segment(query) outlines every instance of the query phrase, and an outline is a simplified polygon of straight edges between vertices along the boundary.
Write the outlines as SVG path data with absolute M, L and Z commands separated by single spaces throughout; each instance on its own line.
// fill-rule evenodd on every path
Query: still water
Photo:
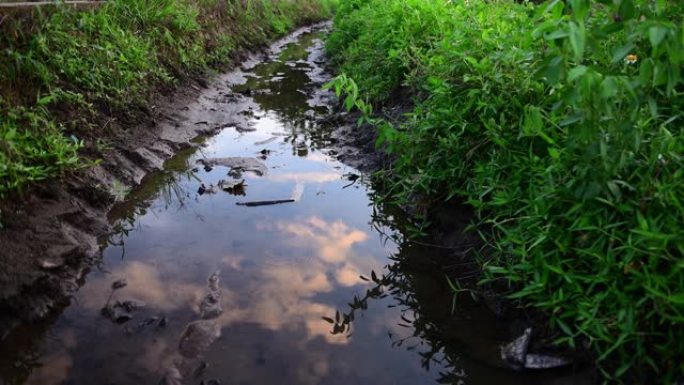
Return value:
M 213 86 L 170 118 L 174 124 L 198 124 L 223 128 L 217 135 L 197 139 L 195 145 L 167 162 L 163 171 L 151 175 L 110 213 L 118 231 L 109 238 L 101 260 L 91 270 L 69 306 L 47 322 L 21 327 L 0 346 L 0 384 L 143 384 L 172 383 L 168 370 L 176 365 L 180 384 L 433 384 L 439 381 L 473 384 L 575 384 L 572 374 L 528 374 L 509 371 L 496 362 L 499 325 L 484 307 L 466 303 L 452 316 L 451 301 L 441 272 L 401 265 L 408 260 L 426 258 L 441 251 L 392 239 L 401 239 L 401 226 L 393 222 L 391 213 L 378 213 L 372 204 L 373 188 L 359 172 L 335 160 L 330 127 L 320 123 L 330 109 L 334 98 L 320 87 L 329 77 L 323 69 L 323 41 L 326 25 L 300 31 L 274 44 L 267 54 L 248 60 L 240 70 L 219 76 Z M 188 324 L 201 318 L 199 308 L 207 292 L 207 278 L 218 271 L 221 314 L 213 319 L 219 333 L 208 340 L 191 359 L 179 354 L 179 342 Z M 389 277 L 382 292 L 375 292 L 354 315 L 350 330 L 333 334 L 333 321 L 348 314 L 349 304 L 376 286 L 360 277 L 371 277 L 372 273 Z M 101 315 L 104 304 L 134 300 L 139 305 L 123 323 Z M 265 166 L 265 172 L 244 170 L 199 160 L 244 156 Z M 283 204 L 248 207 L 236 203 L 291 199 Z M 112 291 L 112 283 L 124 279 L 127 285 Z M 227 192 L 221 188 L 244 182 Z

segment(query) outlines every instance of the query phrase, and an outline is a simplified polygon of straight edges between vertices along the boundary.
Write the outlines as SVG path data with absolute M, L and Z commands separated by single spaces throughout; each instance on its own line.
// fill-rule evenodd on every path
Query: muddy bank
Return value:
M 246 113 L 255 103 L 241 93 L 227 93 L 221 85 L 228 81 L 224 76 L 209 80 L 200 79 L 181 88 L 160 96 L 152 102 L 150 116 L 144 117 L 139 124 L 122 127 L 103 140 L 101 148 L 90 148 L 87 155 L 93 159 L 103 159 L 96 166 L 77 172 L 59 181 L 54 180 L 36 185 L 19 197 L 0 203 L 4 227 L 0 232 L 0 245 L 2 256 L 0 266 L 0 336 L 4 336 L 17 322 L 38 320 L 47 316 L 53 309 L 62 307 L 81 284 L 87 268 L 99 258 L 102 244 L 100 240 L 112 230 L 106 215 L 116 202 L 123 200 L 130 189 L 139 184 L 148 173 L 162 169 L 165 161 L 181 150 L 197 146 L 191 139 L 204 135 L 210 135 L 228 127 L 248 129 L 250 116 Z M 239 61 L 248 66 L 260 60 L 275 48 L 281 46 L 316 27 L 305 27 L 276 42 L 268 49 L 239 56 Z M 201 108 L 203 104 L 212 104 L 215 99 L 225 100 L 225 108 L 219 110 L 212 107 Z M 194 103 L 200 108 L 187 108 Z

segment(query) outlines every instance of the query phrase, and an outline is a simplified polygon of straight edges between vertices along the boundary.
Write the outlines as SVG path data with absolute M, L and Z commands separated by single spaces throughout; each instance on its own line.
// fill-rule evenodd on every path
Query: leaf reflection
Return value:
M 464 383 L 465 371 L 458 363 L 459 353 L 450 343 L 440 322 L 440 315 L 433 314 L 425 300 L 426 293 L 420 293 L 428 286 L 441 285 L 434 281 L 434 274 L 428 278 L 424 271 L 424 263 L 428 259 L 425 253 L 444 252 L 444 250 L 434 250 L 418 244 L 408 242 L 397 226 L 410 226 L 404 214 L 399 210 L 386 207 L 375 207 L 372 225 L 380 234 L 384 242 L 393 241 L 399 246 L 397 253 L 391 258 L 394 262 L 386 266 L 385 272 L 381 274 L 371 269 L 369 276 L 359 275 L 360 280 L 374 283 L 363 295 L 355 295 L 347 305 L 346 310 L 338 310 L 333 317 L 325 316 L 321 319 L 331 325 L 330 331 L 331 335 L 345 335 L 350 338 L 353 333 L 352 325 L 359 315 L 369 308 L 374 302 L 391 296 L 395 304 L 387 306 L 400 308 L 400 316 L 395 325 L 408 331 L 409 335 L 396 333 L 391 330 L 387 332 L 393 346 L 416 352 L 420 357 L 422 366 L 426 371 L 436 366 L 445 369 L 438 373 L 438 383 L 459 384 Z M 450 310 L 450 304 L 448 296 L 446 302 L 437 308 Z M 444 278 L 442 285 L 448 284 Z

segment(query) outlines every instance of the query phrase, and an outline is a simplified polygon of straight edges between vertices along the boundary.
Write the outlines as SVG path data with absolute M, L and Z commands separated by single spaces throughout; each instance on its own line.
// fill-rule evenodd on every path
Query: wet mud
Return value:
M 321 87 L 332 76 L 326 71 L 323 42 L 328 23 L 300 30 L 247 59 L 239 69 L 216 77 L 207 88 L 178 95 L 179 99 L 158 109 L 165 118 L 136 145 L 121 148 L 107 161 L 67 187 L 47 187 L 35 192 L 38 208 L 24 216 L 27 229 L 11 225 L 8 232 L 22 238 L 59 231 L 40 243 L 11 243 L 17 259 L 24 246 L 34 275 L 0 278 L 1 288 L 21 281 L 20 288 L 3 297 L 4 314 L 17 315 L 0 343 L 0 384 L 274 384 L 591 384 L 591 373 L 576 365 L 545 371 L 510 370 L 499 349 L 523 333 L 529 324 L 502 318 L 491 302 L 460 294 L 454 302 L 445 276 L 457 270 L 463 276 L 474 273 L 473 261 L 459 257 L 477 240 L 463 235 L 471 214 L 460 207 L 444 213 L 445 225 L 429 239 L 409 243 L 406 234 L 411 218 L 398 208 L 373 202 L 380 189 L 368 174 L 390 160 L 373 149 L 373 131 L 353 126 L 353 118 L 337 109 L 335 97 Z M 55 205 L 66 197 L 69 204 Z
M 200 145 L 194 140 L 231 128 L 250 127 L 250 112 L 257 105 L 240 94 L 226 93 L 225 89 L 225 76 L 241 76 L 234 73 L 215 79 L 211 82 L 201 79 L 169 94 L 159 96 L 150 107 L 153 116 L 141 117 L 141 125 L 131 125 L 110 133 L 101 152 L 92 148 L 93 155 L 100 163 L 62 179 L 37 184 L 14 199 L 1 202 L 2 227 L 0 234 L 0 337 L 4 336 L 18 323 L 39 320 L 64 307 L 80 285 L 89 267 L 101 257 L 102 238 L 112 232 L 112 226 L 107 220 L 107 215 L 117 203 L 121 202 L 133 188 L 142 184 L 144 178 L 151 178 L 150 173 L 163 170 L 174 155 L 194 153 Z M 267 56 L 271 49 L 311 30 L 317 26 L 303 28 L 260 52 L 238 55 L 243 66 L 254 65 Z

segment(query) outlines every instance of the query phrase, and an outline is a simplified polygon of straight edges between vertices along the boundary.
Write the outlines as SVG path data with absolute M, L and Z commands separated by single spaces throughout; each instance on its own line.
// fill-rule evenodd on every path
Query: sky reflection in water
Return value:
M 131 226 L 121 245 L 108 247 L 101 270 L 91 272 L 73 304 L 59 317 L 41 351 L 40 364 L 29 376 L 26 384 L 95 383 L 101 384 L 157 383 L 160 369 L 176 349 L 180 333 L 187 322 L 196 318 L 208 275 L 220 269 L 223 312 L 220 318 L 223 334 L 204 355 L 209 366 L 203 378 L 219 378 L 230 384 L 302 384 L 339 383 L 414 384 L 430 382 L 435 375 L 422 369 L 412 352 L 391 348 L 386 332 L 396 329 L 397 311 L 380 305 L 357 323 L 354 336 L 331 335 L 331 326 L 320 317 L 329 317 L 368 285 L 358 277 L 383 268 L 394 248 L 382 242 L 368 224 L 371 213 L 366 188 L 360 183 L 350 186 L 344 174 L 354 172 L 329 157 L 324 150 L 329 143 L 324 130 L 319 130 L 311 117 L 326 109 L 326 95 L 308 79 L 321 73 L 305 60 L 320 37 L 314 33 L 287 47 L 276 60 L 242 74 L 251 90 L 268 90 L 253 97 L 261 108 L 250 110 L 254 132 L 239 133 L 230 128 L 205 142 L 205 147 L 188 158 L 186 170 L 195 167 L 195 160 L 202 157 L 255 156 L 262 150 L 271 150 L 265 162 L 270 170 L 262 178 L 246 172 L 246 197 L 238 197 L 223 193 L 197 195 L 199 184 L 213 185 L 226 178 L 227 169 L 219 166 L 208 172 L 200 169 L 193 175 L 171 172 L 172 183 L 151 194 L 154 198 L 137 203 L 127 226 Z M 147 307 L 135 313 L 134 319 L 122 325 L 112 323 L 98 314 L 110 294 L 111 282 L 124 277 L 129 285 L 115 293 L 115 299 L 134 299 L 144 301 Z M 253 208 L 235 206 L 238 201 L 286 199 L 299 194 L 297 203 Z M 144 318 L 163 314 L 170 320 L 167 328 L 136 327 Z
M 415 267 L 437 250 L 405 242 L 400 251 L 374 228 L 368 186 L 348 175 L 357 173 L 328 156 L 330 127 L 318 126 L 316 118 L 327 111 L 332 96 L 320 88 L 327 78 L 320 66 L 322 53 L 321 32 L 302 34 L 297 42 L 287 40 L 262 64 L 220 76 L 216 83 L 175 116 L 184 124 L 229 127 L 213 138 L 200 138 L 201 147 L 185 150 L 166 162 L 164 171 L 152 174 L 110 215 L 120 232 L 112 237 L 101 264 L 92 270 L 71 304 L 62 313 L 40 324 L 23 326 L 0 346 L 0 384 L 157 384 L 177 349 L 179 338 L 187 323 L 199 318 L 199 304 L 205 292 L 207 276 L 220 270 L 223 314 L 219 318 L 222 334 L 202 356 L 209 366 L 201 375 L 185 379 L 187 384 L 198 384 L 204 379 L 220 379 L 223 384 L 407 384 L 434 384 L 439 377 L 457 384 L 584 384 L 589 382 L 569 375 L 516 373 L 501 368 L 496 356 L 498 321 L 480 304 L 460 302 L 457 314 L 450 314 L 451 298 L 442 273 L 434 268 Z M 212 194 L 198 194 L 198 188 L 231 179 L 225 166 L 205 171 L 196 159 L 233 156 L 254 157 L 265 153 L 266 175 L 243 174 L 246 196 L 235 196 L 219 190 Z M 374 271 L 382 274 L 389 263 L 394 278 L 387 287 L 393 296 L 374 295 L 367 310 L 356 314 L 351 333 L 331 334 L 332 325 L 322 319 L 350 309 L 348 303 L 375 287 L 359 277 Z M 113 300 L 135 299 L 147 303 L 128 323 L 116 324 L 99 314 L 111 293 L 111 283 L 124 277 L 128 286 L 115 292 Z M 294 198 L 294 203 L 260 207 L 236 206 L 237 202 Z M 147 318 L 165 316 L 169 321 L 165 328 L 141 324 Z M 254 130 L 247 132 L 236 131 L 236 126 Z M 392 216 L 387 212 L 375 226 Z

